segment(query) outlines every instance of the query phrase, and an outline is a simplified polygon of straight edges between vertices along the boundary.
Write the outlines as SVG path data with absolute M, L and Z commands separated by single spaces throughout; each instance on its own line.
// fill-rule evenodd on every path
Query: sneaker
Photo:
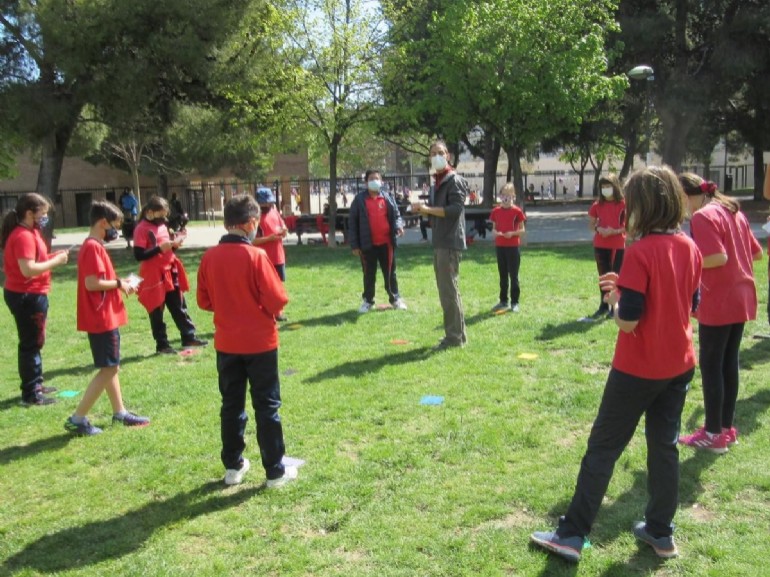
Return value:
M 81 423 L 77 423 L 73 421 L 72 417 L 69 417 L 65 422 L 64 426 L 65 430 L 73 434 L 81 436 L 91 436 L 99 434 L 103 432 L 100 428 L 93 426 L 87 418 Z
M 250 462 L 248 459 L 244 458 L 240 469 L 227 469 L 224 479 L 224 483 L 227 485 L 236 485 L 241 483 L 245 474 L 250 468 Z
M 400 298 L 393 303 L 392 302 L 392 307 L 397 310 L 407 310 L 407 306 L 405 302 L 401 299 Z
M 183 348 L 189 348 L 204 347 L 208 345 L 208 341 L 196 338 L 193 338 L 188 340 L 183 340 L 182 343 Z
M 137 415 L 131 412 L 126 412 L 123 416 L 113 415 L 112 420 L 113 424 L 122 424 L 127 427 L 142 427 L 150 425 L 150 419 L 146 417 Z
M 170 346 L 164 346 L 166 347 L 161 347 L 156 349 L 156 354 L 167 355 L 176 355 L 177 351 L 173 348 Z
M 730 427 L 729 429 L 725 428 L 722 429 L 722 434 L 725 438 L 726 443 L 728 447 L 739 444 L 738 439 L 738 430 L 734 427 Z
M 364 300 L 357 311 L 362 314 L 369 312 L 373 307 L 375 303 L 369 303 L 368 301 Z
M 511 307 L 511 311 L 515 313 L 521 312 L 518 304 L 513 304 Z
M 698 449 L 704 450 L 718 454 L 722 454 L 728 451 L 726 438 L 724 434 L 713 434 L 706 432 L 705 427 L 701 427 L 692 434 L 684 436 L 679 438 L 679 443 Z
M 439 343 L 432 348 L 432 351 L 437 352 L 443 351 L 452 348 L 462 348 L 464 345 L 464 343 L 456 343 L 452 342 L 442 339 Z
M 46 395 L 51 394 L 58 392 L 58 388 L 55 387 L 42 385 L 40 389 L 40 392 Z
M 609 309 L 605 307 L 600 307 L 592 316 L 591 314 L 591 318 L 595 319 L 599 319 L 600 318 L 608 315 L 609 311 Z
M 275 317 L 277 321 L 282 322 L 284 322 L 288 320 L 287 315 L 286 317 L 285 313 L 281 312 Z
M 584 544 L 584 539 L 578 536 L 562 538 L 557 535 L 556 532 L 536 532 L 531 534 L 530 540 L 537 545 L 571 562 L 579 562 Z
M 499 303 L 492 307 L 491 311 L 494 312 L 505 310 L 509 308 L 509 304 L 506 302 L 501 301 Z
M 653 548 L 657 556 L 665 559 L 678 557 L 679 553 L 676 545 L 672 536 L 668 536 L 656 538 L 648 533 L 644 522 L 637 522 L 634 527 L 633 532 L 634 536 L 640 541 L 645 543 Z
M 265 484 L 267 488 L 278 488 L 284 486 L 290 482 L 298 477 L 298 471 L 297 467 L 293 466 L 285 466 L 283 476 L 275 479 L 267 479 Z
M 27 406 L 44 406 L 54 404 L 57 402 L 57 399 L 50 397 L 45 396 L 41 390 L 35 391 L 35 392 L 33 397 L 26 398 L 22 398 L 22 405 Z

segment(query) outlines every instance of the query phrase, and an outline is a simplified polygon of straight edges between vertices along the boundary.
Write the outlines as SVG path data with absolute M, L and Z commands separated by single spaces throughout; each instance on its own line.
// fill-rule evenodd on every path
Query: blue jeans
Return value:
M 567 512 L 560 522 L 557 534 L 561 537 L 588 536 L 612 476 L 614 465 L 633 436 L 641 416 L 645 414 L 645 433 L 647 446 L 648 500 L 645 517 L 648 532 L 656 538 L 671 535 L 673 531 L 672 521 L 678 505 L 679 464 L 677 443 L 685 397 L 694 373 L 694 369 L 671 379 L 653 380 L 636 377 L 612 368 L 608 377 L 598 414 L 591 431 L 586 452 L 582 460 L 574 495 Z
M 268 479 L 281 478 L 284 473 L 284 467 L 281 462 L 285 452 L 281 421 L 277 411 L 281 405 L 278 369 L 278 353 L 276 349 L 263 353 L 247 355 L 225 353 L 217 351 L 217 366 L 222 403 L 220 412 L 222 449 L 221 460 L 226 469 L 240 469 L 243 462 L 242 454 L 245 448 L 245 431 L 248 419 L 245 409 L 247 381 L 250 385 L 252 406 L 255 412 L 257 440 L 260 451 L 262 463 Z
M 43 372 L 41 350 L 44 345 L 48 306 L 49 306 L 47 294 L 19 293 L 4 289 L 4 295 L 5 301 L 15 320 L 19 339 L 18 350 L 18 371 L 21 381 L 22 401 L 34 400 L 36 391 L 42 387 L 43 381 Z

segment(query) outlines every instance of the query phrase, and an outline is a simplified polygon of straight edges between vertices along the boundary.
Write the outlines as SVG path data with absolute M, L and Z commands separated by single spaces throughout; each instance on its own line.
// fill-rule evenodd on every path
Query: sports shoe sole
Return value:
M 545 539 L 540 539 L 531 534 L 530 538 L 532 542 L 545 549 L 571 562 L 576 563 L 580 560 L 581 552 L 579 552 L 572 547 L 562 546 Z

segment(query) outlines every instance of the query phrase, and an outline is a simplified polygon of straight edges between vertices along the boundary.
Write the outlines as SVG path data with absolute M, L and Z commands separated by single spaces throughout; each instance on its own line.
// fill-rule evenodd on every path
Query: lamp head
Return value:
M 633 80 L 650 80 L 654 79 L 654 71 L 652 67 L 648 65 L 638 65 L 626 73 L 628 77 Z

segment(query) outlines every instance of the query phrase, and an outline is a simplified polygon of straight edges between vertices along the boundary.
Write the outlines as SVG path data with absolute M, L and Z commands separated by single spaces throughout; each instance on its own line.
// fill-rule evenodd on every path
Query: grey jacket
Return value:
M 457 172 L 452 171 L 444 177 L 437 189 L 431 189 L 431 206 L 444 208 L 445 217 L 430 216 L 432 232 L 432 243 L 434 248 L 438 248 L 462 250 L 466 249 L 465 220 L 464 204 L 469 190 L 466 182 Z

